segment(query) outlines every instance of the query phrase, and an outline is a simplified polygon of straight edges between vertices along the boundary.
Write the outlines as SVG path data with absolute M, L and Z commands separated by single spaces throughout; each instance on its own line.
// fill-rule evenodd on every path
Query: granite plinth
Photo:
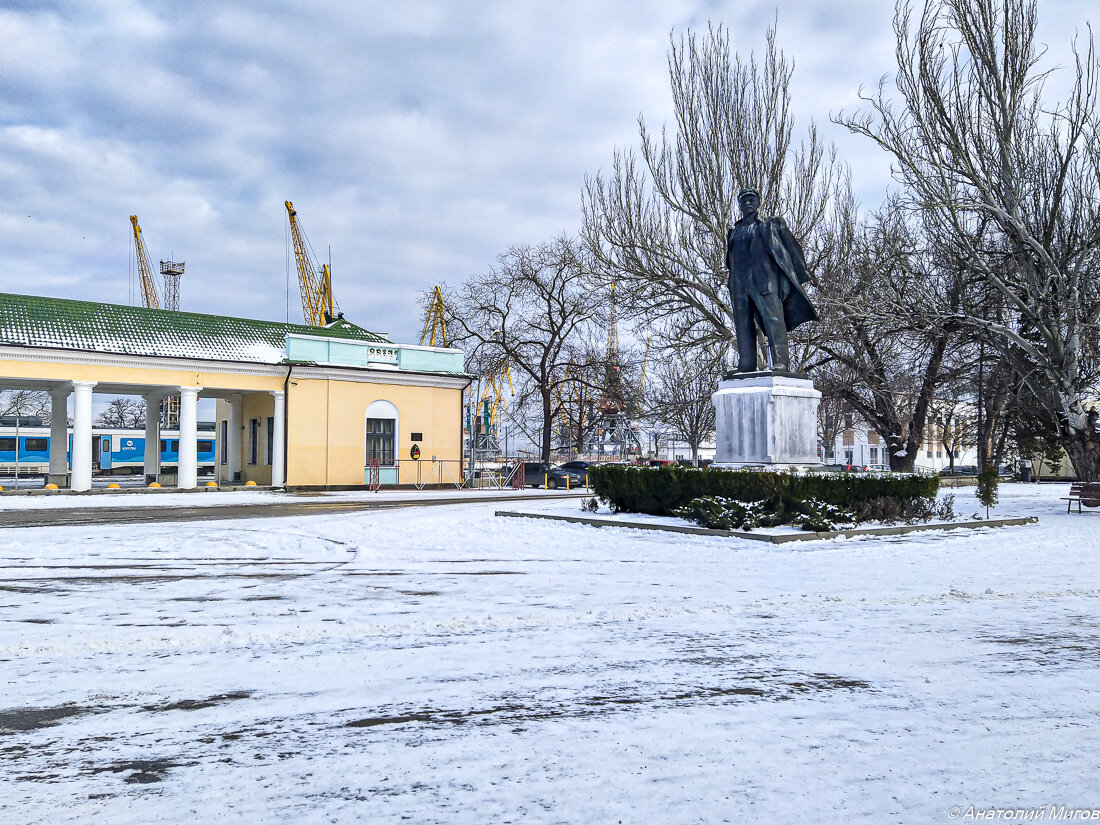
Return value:
M 817 437 L 817 414 L 821 396 L 810 379 L 782 373 L 755 372 L 741 374 L 720 382 L 718 391 L 711 396 L 716 409 L 717 439 L 715 465 L 729 467 L 758 466 L 779 468 L 784 467 L 805 467 L 819 465 Z

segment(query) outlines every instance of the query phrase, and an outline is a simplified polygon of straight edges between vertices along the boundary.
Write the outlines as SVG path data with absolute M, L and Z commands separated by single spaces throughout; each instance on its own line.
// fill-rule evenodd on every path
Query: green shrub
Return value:
M 708 497 L 726 498 L 742 502 L 763 502 L 767 513 L 778 523 L 790 523 L 795 515 L 804 514 L 802 503 L 812 500 L 841 507 L 858 514 L 858 505 L 875 499 L 902 500 L 913 503 L 910 509 L 915 509 L 915 501 L 923 499 L 927 508 L 932 508 L 939 485 L 939 477 L 912 474 L 854 473 L 806 473 L 685 467 L 676 465 L 657 467 L 638 467 L 619 465 L 605 465 L 589 469 L 589 481 L 595 494 L 615 511 L 670 515 L 693 500 Z
M 676 508 L 673 514 L 710 529 L 744 530 L 748 531 L 765 523 L 769 515 L 766 510 L 764 502 L 746 502 L 724 497 L 707 496 L 694 499 L 682 507 Z
M 847 524 L 854 521 L 853 515 L 850 511 L 836 505 L 811 499 L 801 503 L 803 512 L 795 518 L 802 530 L 816 532 L 829 532 L 835 530 L 838 524 Z
M 990 508 L 996 505 L 998 501 L 998 492 L 999 476 L 994 466 L 988 465 L 978 472 L 975 495 L 979 502 L 986 510 L 986 517 L 988 520 Z

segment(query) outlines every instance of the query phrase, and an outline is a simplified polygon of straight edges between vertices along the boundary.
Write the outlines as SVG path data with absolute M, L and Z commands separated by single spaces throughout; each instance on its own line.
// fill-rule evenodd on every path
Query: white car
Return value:
M 868 464 L 864 469 L 869 472 L 891 472 L 891 467 L 887 464 Z

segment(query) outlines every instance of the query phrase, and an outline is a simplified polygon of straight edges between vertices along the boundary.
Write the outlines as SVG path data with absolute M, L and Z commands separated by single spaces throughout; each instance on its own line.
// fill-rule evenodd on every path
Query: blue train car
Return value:
M 142 473 L 144 465 L 145 439 L 144 431 L 115 429 L 117 430 L 97 430 L 93 438 L 93 461 L 100 472 L 117 474 L 130 472 Z M 198 470 L 200 474 L 213 473 L 216 451 L 214 433 L 201 427 L 197 441 L 197 454 Z M 159 447 L 161 469 L 179 465 L 179 431 L 163 431 Z
M 43 426 L 20 426 L 17 437 L 15 427 L 0 425 L 0 474 L 11 475 L 18 469 L 20 475 L 46 475 L 49 469 L 50 428 Z M 142 473 L 144 468 L 145 435 L 143 430 L 98 427 L 93 429 L 93 468 L 104 474 Z M 200 474 L 213 474 L 216 458 L 216 443 L 212 425 L 201 425 L 197 445 L 198 470 Z M 162 470 L 177 466 L 179 454 L 179 431 L 164 431 L 160 444 L 160 463 Z M 70 428 L 66 456 L 67 462 L 71 462 L 72 434 Z M 18 440 L 18 459 L 16 454 Z
M 14 428 L 3 428 L 0 432 L 0 471 L 9 474 L 13 473 L 17 465 L 20 472 L 28 475 L 43 474 L 48 470 L 49 460 L 49 443 L 48 430 L 44 438 L 36 427 L 27 435 L 29 428 L 21 427 L 17 437 Z

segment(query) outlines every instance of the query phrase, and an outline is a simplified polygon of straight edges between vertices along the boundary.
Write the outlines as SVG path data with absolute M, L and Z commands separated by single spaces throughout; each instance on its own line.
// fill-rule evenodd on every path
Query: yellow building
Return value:
M 145 469 L 147 477 L 159 473 L 159 404 L 167 396 L 180 397 L 179 488 L 197 485 L 197 399 L 217 398 L 217 472 L 222 480 L 292 487 L 356 487 L 370 483 L 372 471 L 380 484 L 417 484 L 460 477 L 462 392 L 468 382 L 460 350 L 399 345 L 341 319 L 323 327 L 0 293 L 0 389 L 43 390 L 52 395 L 50 477 L 79 491 L 92 487 L 92 394 L 141 395 L 147 403 Z M 71 460 L 66 454 L 66 421 L 69 396 L 73 399 Z

